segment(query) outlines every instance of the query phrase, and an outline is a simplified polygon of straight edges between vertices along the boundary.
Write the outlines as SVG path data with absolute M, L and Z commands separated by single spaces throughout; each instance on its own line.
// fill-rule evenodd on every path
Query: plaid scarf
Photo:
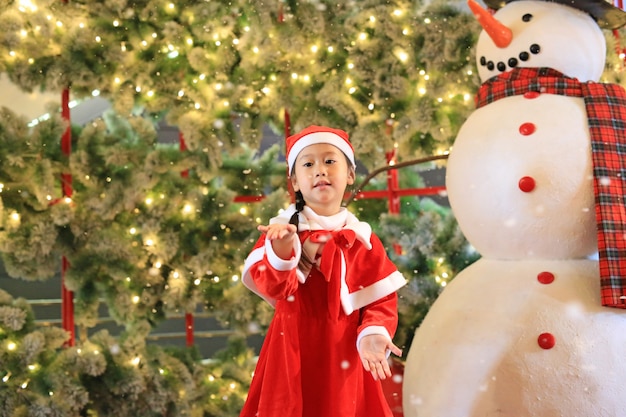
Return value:
M 626 210 L 624 197 L 626 193 L 626 91 L 619 85 L 590 82 L 582 83 L 576 79 L 570 78 L 555 70 L 548 68 L 518 68 L 489 80 L 482 85 L 477 93 L 476 104 L 478 108 L 505 97 L 516 95 L 544 93 L 580 97 L 584 99 L 590 132 L 593 168 L 593 179 L 601 287 L 601 301 L 603 306 L 626 308 Z

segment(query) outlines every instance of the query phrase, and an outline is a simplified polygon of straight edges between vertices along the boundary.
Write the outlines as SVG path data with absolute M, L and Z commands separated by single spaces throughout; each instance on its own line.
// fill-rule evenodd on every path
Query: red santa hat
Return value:
M 306 147 L 315 144 L 319 144 L 323 143 L 330 144 L 336 147 L 344 153 L 351 163 L 355 168 L 354 150 L 349 140 L 349 136 L 345 131 L 338 129 L 322 126 L 312 125 L 297 133 L 288 137 L 286 141 L 286 153 L 289 172 L 291 173 L 293 168 L 294 163 L 299 153 Z

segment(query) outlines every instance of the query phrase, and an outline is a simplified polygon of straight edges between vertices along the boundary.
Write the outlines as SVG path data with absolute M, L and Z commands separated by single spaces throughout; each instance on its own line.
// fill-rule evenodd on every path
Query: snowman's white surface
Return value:
M 543 94 L 531 99 L 518 96 L 498 100 L 473 112 L 458 135 L 448 163 L 447 188 L 451 206 L 466 237 L 483 257 L 460 273 L 443 292 L 416 333 L 406 362 L 403 396 L 405 417 L 619 417 L 626 416 L 626 311 L 600 306 L 598 262 L 590 258 L 596 252 L 596 241 L 590 141 L 583 99 Z M 594 21 L 583 12 L 553 3 L 521 0 L 507 4 L 494 15 L 513 31 L 513 41 L 505 48 L 497 48 L 485 33 L 480 34 L 476 57 L 505 63 L 535 43 L 541 50 L 516 66 L 549 67 L 581 80 L 598 80 L 602 71 L 606 54 L 603 34 Z M 517 185 L 522 177 L 534 178 L 535 188 L 524 193 Z M 544 332 L 554 336 L 555 345 L 544 350 L 538 341 Z M 502 71 L 480 67 L 483 82 Z M 528 122 L 536 127 L 535 133 L 523 136 L 518 128 Z M 537 277 L 543 272 L 551 273 L 555 281 L 543 284 Z

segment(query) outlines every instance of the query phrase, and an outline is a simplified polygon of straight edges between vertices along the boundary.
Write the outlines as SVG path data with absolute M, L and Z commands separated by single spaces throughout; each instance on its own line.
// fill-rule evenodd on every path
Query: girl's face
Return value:
M 290 178 L 294 191 L 300 191 L 307 205 L 318 214 L 326 216 L 333 215 L 339 212 L 347 186 L 353 184 L 355 179 L 354 169 L 349 165 L 345 155 L 336 147 L 329 144 L 321 143 L 307 146 L 298 154 L 293 167 L 293 172 Z

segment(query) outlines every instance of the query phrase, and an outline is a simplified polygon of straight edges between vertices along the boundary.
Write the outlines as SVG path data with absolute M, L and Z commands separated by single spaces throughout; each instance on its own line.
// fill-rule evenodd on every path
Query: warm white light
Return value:
M 21 12 L 27 12 L 25 11 L 36 12 L 37 10 L 37 6 L 33 4 L 30 0 L 20 0 L 18 3 L 18 7 Z
M 133 304 L 138 304 L 140 300 L 140 297 L 136 295 L 132 297 L 132 300 Z
M 406 52 L 402 51 L 398 51 L 397 54 L 398 59 L 400 59 L 400 61 L 405 62 L 408 60 L 409 56 Z

